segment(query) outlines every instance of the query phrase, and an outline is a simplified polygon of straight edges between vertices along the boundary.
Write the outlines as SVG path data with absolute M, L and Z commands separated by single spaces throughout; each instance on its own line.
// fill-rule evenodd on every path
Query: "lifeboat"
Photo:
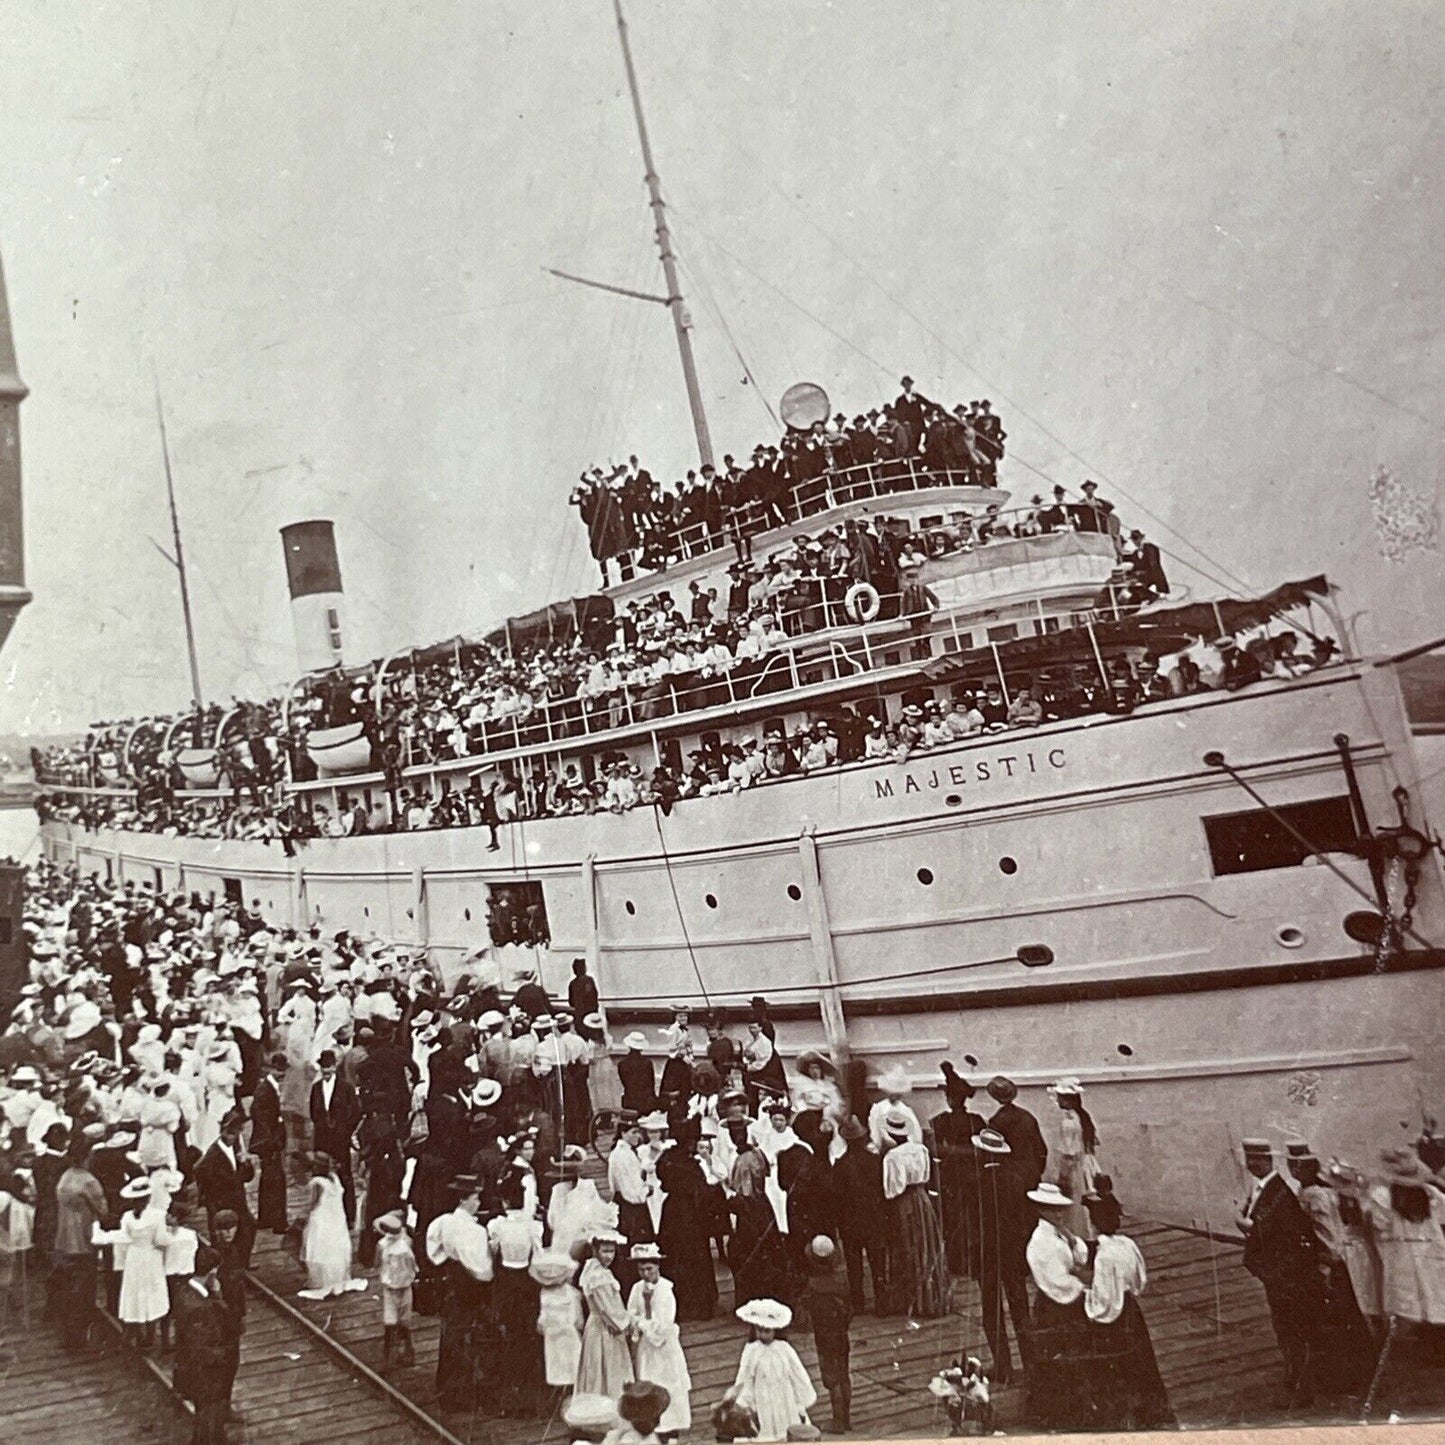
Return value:
M 219 780 L 219 760 L 216 748 L 190 747 L 179 749 L 176 754 L 176 763 L 190 787 L 214 788 Z
M 313 730 L 308 736 L 306 746 L 309 755 L 320 776 L 331 776 L 369 771 L 371 767 L 371 747 L 360 722 L 353 722 L 337 727 Z

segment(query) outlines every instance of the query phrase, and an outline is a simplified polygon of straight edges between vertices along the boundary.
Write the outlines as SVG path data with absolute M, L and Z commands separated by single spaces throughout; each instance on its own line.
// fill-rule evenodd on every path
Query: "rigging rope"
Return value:
M 666 872 L 690 961 L 708 1012 L 712 1013 L 713 1005 L 701 972 L 686 923 L 661 824 L 661 814 L 656 804 L 651 808 Z

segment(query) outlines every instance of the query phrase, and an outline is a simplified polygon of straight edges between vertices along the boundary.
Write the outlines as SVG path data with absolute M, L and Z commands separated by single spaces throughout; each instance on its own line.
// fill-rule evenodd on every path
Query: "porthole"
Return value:
M 714 895 L 710 893 L 705 896 L 704 902 L 709 909 L 716 909 L 719 903 Z
M 629 916 L 635 916 L 636 912 L 636 906 L 632 900 L 626 900 L 624 904 L 625 910 Z
M 977 1067 L 979 1062 L 976 1056 L 969 1054 L 964 1054 L 964 1062 L 970 1067 Z
M 1006 875 L 1011 876 L 1015 874 L 1018 870 L 1018 865 L 1016 860 L 1010 856 L 1004 856 L 999 859 L 999 870 Z
M 1127 1058 L 1133 1056 L 1134 1051 L 1130 1045 L 1126 1043 L 1121 1043 L 1117 1045 L 1117 1052 L 1123 1057 Z
M 950 794 L 945 797 L 945 804 L 949 807 L 959 807 L 963 801 L 961 795 L 955 794 Z
M 917 878 L 921 885 L 928 886 L 934 882 L 934 875 L 930 869 L 924 867 L 917 870 Z
M 365 916 L 369 918 L 370 914 L 369 906 L 364 906 L 363 912 Z
M 801 900 L 802 896 L 801 888 L 796 884 L 790 884 L 787 888 L 787 894 L 791 900 L 796 902 Z
M 1282 947 L 1290 949 L 1299 949 L 1305 942 L 1305 935 L 1301 929 L 1292 925 L 1286 925 L 1277 929 L 1275 935 L 1276 940 Z
M 464 910 L 464 919 L 466 922 L 470 922 L 472 918 L 471 910 L 468 906 Z

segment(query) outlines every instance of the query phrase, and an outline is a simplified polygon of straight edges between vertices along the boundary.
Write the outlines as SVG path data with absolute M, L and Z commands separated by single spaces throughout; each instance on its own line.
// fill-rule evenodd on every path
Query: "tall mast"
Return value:
M 168 557 L 178 573 L 187 644 L 189 666 L 193 697 L 197 716 L 195 742 L 200 745 L 201 716 L 204 711 L 187 577 L 177 513 L 172 471 L 163 409 L 158 382 L 156 388 L 156 401 L 174 549 L 174 557 Z
M 620 0 L 614 0 L 616 19 L 645 169 L 657 242 L 667 289 L 666 304 L 672 315 L 701 464 L 713 465 L 714 457 L 690 337 L 690 321 L 681 292 L 664 203 L 651 149 L 624 17 Z

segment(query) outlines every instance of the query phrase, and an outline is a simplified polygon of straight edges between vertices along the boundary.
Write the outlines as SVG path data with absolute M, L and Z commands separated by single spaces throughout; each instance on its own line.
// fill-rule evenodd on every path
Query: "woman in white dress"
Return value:
M 235 1093 L 240 1070 L 239 1053 L 234 1042 L 216 1038 L 207 1046 L 200 1078 L 203 1094 L 202 1113 L 197 1125 L 196 1147 L 203 1153 L 219 1136 L 222 1121 L 235 1110 Z
M 173 1170 L 178 1166 L 174 1140 L 182 1120 L 182 1110 L 174 1094 L 171 1080 L 163 1075 L 150 1079 L 139 1112 L 140 1135 L 138 1145 L 139 1162 L 146 1170 L 159 1169 Z
M 343 1191 L 330 1157 L 324 1153 L 314 1155 L 308 1198 L 309 1209 L 303 1234 L 300 1260 L 307 1270 L 308 1286 L 298 1293 L 303 1299 L 322 1299 L 356 1288 L 365 1289 L 365 1281 L 351 1279 L 352 1241 L 345 1215 Z
M 634 1323 L 633 1363 L 637 1379 L 662 1385 L 671 1398 L 656 1430 L 660 1440 L 670 1440 L 691 1425 L 690 1399 L 691 1380 L 680 1340 L 675 1292 L 672 1283 L 659 1274 L 663 1256 L 655 1243 L 643 1243 L 633 1246 L 630 1256 L 640 1275 L 630 1294 L 626 1305 Z
M 1385 1181 L 1373 1191 L 1369 1203 L 1369 1219 L 1381 1262 L 1382 1302 L 1385 1317 L 1429 1325 L 1445 1325 L 1445 1205 L 1445 1196 L 1435 1183 L 1432 1175 L 1413 1150 L 1403 1148 L 1385 1152 Z
M 120 1196 L 133 1206 L 122 1216 L 119 1232 L 126 1237 L 117 1316 L 137 1336 L 143 1348 L 152 1342 L 155 1322 L 169 1314 L 169 1296 L 165 1273 L 165 1248 L 172 1240 L 172 1232 L 167 1223 L 168 1193 L 153 1191 L 148 1179 L 140 1177 L 123 1186 Z
M 615 1230 L 618 1222 L 617 1205 L 604 1200 L 592 1179 L 578 1177 L 580 1165 L 574 1161 L 564 1160 L 553 1166 L 552 1175 L 560 1181 L 554 1185 L 547 1210 L 547 1222 L 551 1232 L 550 1249 L 577 1257 L 580 1246 L 588 1244 L 597 1229 Z

